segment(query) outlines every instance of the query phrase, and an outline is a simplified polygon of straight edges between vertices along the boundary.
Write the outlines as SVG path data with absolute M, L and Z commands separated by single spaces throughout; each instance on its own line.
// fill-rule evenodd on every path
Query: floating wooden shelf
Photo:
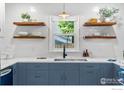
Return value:
M 14 36 L 14 38 L 19 39 L 45 39 L 47 37 L 43 36 Z
M 86 36 L 83 38 L 88 39 L 116 39 L 116 36 Z
M 116 22 L 104 22 L 92 23 L 87 22 L 83 25 L 86 26 L 111 26 L 116 24 Z
M 43 22 L 14 22 L 12 23 L 18 26 L 45 26 L 47 25 Z

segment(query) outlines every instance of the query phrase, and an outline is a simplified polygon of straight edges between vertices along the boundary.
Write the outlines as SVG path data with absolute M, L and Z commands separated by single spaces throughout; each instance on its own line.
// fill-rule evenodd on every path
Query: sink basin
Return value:
M 54 61 L 89 61 L 86 59 L 54 59 Z
M 109 59 L 106 61 L 118 61 L 115 59 Z

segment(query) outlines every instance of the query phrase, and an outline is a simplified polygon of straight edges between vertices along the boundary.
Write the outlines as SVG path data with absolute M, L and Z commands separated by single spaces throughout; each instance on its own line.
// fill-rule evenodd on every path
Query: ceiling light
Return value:
M 65 11 L 65 4 L 63 4 L 63 10 L 58 16 L 63 18 L 67 18 L 65 17 L 71 16 L 66 12 Z

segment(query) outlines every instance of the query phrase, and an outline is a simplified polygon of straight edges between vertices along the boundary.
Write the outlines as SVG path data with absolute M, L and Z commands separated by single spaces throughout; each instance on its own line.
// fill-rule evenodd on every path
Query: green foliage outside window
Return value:
M 62 33 L 66 34 L 75 32 L 74 31 L 74 21 L 59 21 L 58 25 L 60 29 L 62 32 Z

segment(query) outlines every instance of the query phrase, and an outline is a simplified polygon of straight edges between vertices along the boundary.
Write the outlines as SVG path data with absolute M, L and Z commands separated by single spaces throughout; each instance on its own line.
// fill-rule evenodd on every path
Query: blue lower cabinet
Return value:
M 61 71 L 57 71 L 54 70 L 50 71 L 49 72 L 49 84 L 52 85 L 79 85 L 79 71 L 63 71 L 65 70 Z
M 98 70 L 97 69 L 91 70 L 87 70 L 89 69 L 81 71 L 80 72 L 80 85 L 98 85 L 100 81 L 99 74 Z
M 28 69 L 27 73 L 26 82 L 27 85 L 48 85 L 48 70 L 39 70 L 29 71 Z
M 48 81 L 49 79 L 49 85 L 64 85 L 65 83 L 66 78 L 65 73 L 64 71 L 60 71 L 50 70 L 49 72 L 49 76 Z
M 101 75 L 100 73 L 101 83 L 103 85 L 117 85 L 118 83 L 117 78 L 118 80 L 118 73 L 117 72 L 119 68 L 119 66 L 113 63 L 102 63 L 100 67 L 101 67 Z
M 118 78 L 118 73 L 119 66 L 112 63 L 18 63 L 13 65 L 13 84 L 16 85 L 100 85 L 101 83 L 101 78 Z M 108 85 L 107 82 L 106 85 Z
M 120 66 L 116 64 L 114 64 L 114 77 L 115 79 L 119 79 L 120 78 L 119 75 Z
M 95 64 L 94 62 L 94 64 L 90 63 L 85 63 L 87 64 L 80 64 L 80 85 L 99 85 L 100 83 L 100 76 L 99 78 L 100 73 L 100 69 L 99 64 Z
M 79 81 L 79 71 L 77 70 L 75 71 L 65 71 L 65 85 L 79 85 L 80 84 Z
M 16 85 L 25 85 L 26 83 L 26 76 L 27 72 L 26 65 L 25 63 L 16 63 L 18 64 L 14 64 L 13 67 L 13 84 Z
M 49 79 L 49 84 L 52 85 L 75 85 L 79 84 L 79 64 L 73 63 L 75 64 L 71 63 L 59 63 L 61 64 L 57 63 L 58 64 L 54 63 L 53 64 L 49 64 L 49 77 L 48 81 Z
M 43 63 L 44 64 L 40 63 L 42 64 L 37 63 L 39 64 L 35 63 L 18 63 L 14 65 L 13 66 L 13 84 L 16 85 L 44 85 L 48 84 L 48 65 Z
M 100 68 L 101 72 L 100 78 L 101 76 L 101 78 L 112 79 L 114 76 L 114 64 L 112 63 L 101 63 L 100 67 L 101 69 Z
M 28 85 L 47 85 L 48 83 L 48 64 L 46 63 L 27 63 L 27 70 L 26 83 Z
M 13 81 L 12 77 L 13 77 L 12 73 L 13 73 L 12 67 L 7 67 L 7 68 L 0 70 L 0 85 L 12 85 L 13 84 L 12 80 Z
M 0 78 L 0 85 L 2 85 L 1 79 L 1 75 Z

